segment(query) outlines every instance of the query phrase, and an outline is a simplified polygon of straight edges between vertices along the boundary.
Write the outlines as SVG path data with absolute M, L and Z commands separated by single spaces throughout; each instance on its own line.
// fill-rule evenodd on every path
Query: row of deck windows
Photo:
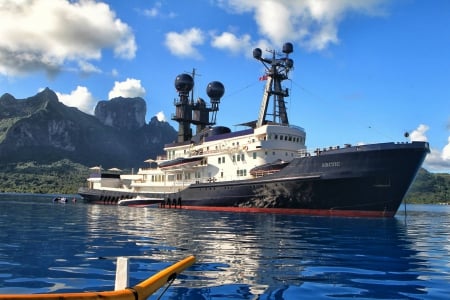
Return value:
M 237 154 L 232 156 L 232 162 L 246 161 L 245 160 L 245 155 L 243 154 Z M 218 159 L 218 163 L 221 164 L 225 163 L 225 157 L 219 157 Z M 252 154 L 252 158 L 255 159 L 257 158 L 257 152 L 253 152 Z M 274 151 L 273 150 L 272 155 L 276 155 L 276 152 Z M 289 154 L 287 151 L 284 155 L 289 156 Z M 266 157 L 268 154 L 268 153 L 266 150 L 265 153 Z M 290 156 L 292 156 L 295 154 L 291 153 L 290 152 Z
M 236 154 L 238 155 L 234 155 L 232 156 L 232 160 L 233 162 L 240 161 L 245 161 L 245 155 L 243 154 Z
M 190 180 L 193 176 L 196 180 L 202 178 L 202 174 L 199 170 L 194 173 L 186 172 L 187 173 L 168 174 L 167 177 L 167 181 L 171 182 L 175 181 Z M 166 180 L 166 176 L 164 175 L 151 175 L 151 181 L 154 182 L 163 182 Z M 247 176 L 247 170 L 245 169 L 240 169 L 236 171 L 236 175 L 239 176 Z M 147 180 L 147 175 L 144 175 L 144 180 Z M 223 177 L 223 172 L 220 173 L 221 177 Z
M 247 170 L 245 169 L 240 169 L 242 170 L 237 170 L 237 174 L 238 178 L 240 176 L 247 176 Z
M 290 141 L 297 143 L 304 143 L 304 138 L 300 136 L 280 135 L 276 134 L 269 134 L 268 138 L 271 139 L 279 140 Z
M 165 180 L 165 175 L 151 175 L 151 179 L 152 182 L 164 182 Z M 150 175 L 144 175 L 143 178 L 144 180 L 148 180 L 148 176 L 150 176 Z

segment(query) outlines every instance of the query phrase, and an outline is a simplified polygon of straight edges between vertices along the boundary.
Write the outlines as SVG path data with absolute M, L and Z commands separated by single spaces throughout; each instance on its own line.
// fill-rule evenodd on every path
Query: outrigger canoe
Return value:
M 173 280 L 184 270 L 194 264 L 195 260 L 195 256 L 190 256 L 164 269 L 133 287 L 128 288 L 116 291 L 90 292 L 68 293 L 30 294 L 0 294 L 0 299 L 5 300 L 30 299 L 43 299 L 78 300 L 76 299 L 85 300 L 100 300 L 98 299 L 107 300 L 142 300 L 146 299 L 167 283 Z

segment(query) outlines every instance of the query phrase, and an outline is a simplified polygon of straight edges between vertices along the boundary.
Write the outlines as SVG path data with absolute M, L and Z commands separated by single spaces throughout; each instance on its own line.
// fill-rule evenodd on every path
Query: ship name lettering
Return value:
M 341 163 L 340 161 L 333 161 L 331 162 L 324 162 L 322 163 L 322 167 L 326 168 L 331 167 L 340 167 Z

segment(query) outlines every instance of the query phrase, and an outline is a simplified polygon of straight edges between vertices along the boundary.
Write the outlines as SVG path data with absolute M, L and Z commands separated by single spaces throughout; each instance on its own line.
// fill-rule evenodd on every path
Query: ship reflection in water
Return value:
M 401 211 L 396 218 L 338 218 L 272 214 L 231 213 L 184 210 L 87 205 L 82 203 L 61 205 L 52 204 L 50 197 L 47 201 L 0 199 L 0 230 L 2 237 L 0 244 L 0 293 L 36 293 L 111 290 L 114 285 L 116 256 L 130 257 L 130 287 L 174 262 L 192 254 L 196 256 L 198 262 L 181 274 L 161 299 L 291 299 L 358 298 L 397 299 L 412 298 L 429 299 L 444 298 L 449 292 L 450 273 L 448 265 L 450 248 L 446 246 L 450 240 L 450 207 L 425 206 L 418 211 L 409 210 L 406 225 Z
M 115 225 L 126 236 L 137 236 L 136 245 L 140 250 L 157 261 L 171 261 L 176 253 L 180 258 L 189 253 L 196 255 L 198 262 L 180 277 L 181 285 L 168 290 L 168 295 L 176 299 L 217 299 L 224 298 L 247 299 L 281 299 L 345 297 L 382 298 L 426 297 L 429 283 L 423 277 L 425 273 L 432 277 L 432 268 L 428 269 L 429 263 L 418 245 L 425 243 L 422 239 L 430 238 L 426 231 L 418 236 L 416 230 L 406 226 L 401 218 L 393 219 L 307 217 L 267 214 L 212 213 L 191 211 L 123 208 L 120 212 L 122 220 L 130 220 L 130 213 L 134 222 L 119 222 Z M 148 262 L 139 266 L 139 273 L 149 267 Z M 91 206 L 90 210 L 101 210 L 101 206 Z M 448 240 L 450 226 L 446 226 Z

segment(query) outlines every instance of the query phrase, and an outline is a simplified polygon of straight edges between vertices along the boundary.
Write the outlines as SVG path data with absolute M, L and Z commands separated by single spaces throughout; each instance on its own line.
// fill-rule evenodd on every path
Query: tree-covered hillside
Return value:
M 77 192 L 79 186 L 85 185 L 86 179 L 89 175 L 89 171 L 88 167 L 70 161 L 66 159 L 48 164 L 39 164 L 35 162 L 15 163 L 4 164 L 0 165 L 0 192 L 35 193 L 73 194 Z
M 450 203 L 450 174 L 446 173 L 431 173 L 424 169 L 420 169 L 415 180 L 408 193 L 405 200 L 409 203 Z

